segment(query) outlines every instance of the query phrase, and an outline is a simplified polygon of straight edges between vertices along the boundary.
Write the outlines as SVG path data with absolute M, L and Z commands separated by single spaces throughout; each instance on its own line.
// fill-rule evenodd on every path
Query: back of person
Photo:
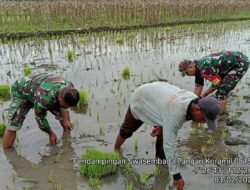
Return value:
M 131 111 L 136 119 L 143 121 L 145 123 L 152 125 L 157 125 L 164 126 L 164 120 L 168 119 L 172 120 L 180 118 L 185 118 L 187 108 L 191 100 L 197 97 L 194 93 L 177 87 L 165 82 L 155 82 L 153 83 L 145 84 L 136 89 L 131 98 L 130 105 Z M 178 115 L 178 118 L 174 117 Z
M 234 68 L 237 67 L 244 67 L 244 63 L 248 63 L 248 59 L 247 56 L 246 56 L 240 52 L 234 51 L 223 51 L 225 52 L 214 53 L 204 57 L 197 61 L 196 62 L 197 68 L 202 72 L 199 74 L 202 74 L 204 69 L 206 71 L 206 75 L 210 73 L 214 75 L 219 75 L 223 78 L 226 74 Z M 246 66 L 248 65 L 246 64 L 245 64 Z
M 12 91 L 13 95 L 20 98 L 26 99 L 32 104 L 36 101 L 38 101 L 45 104 L 50 101 L 51 101 L 51 97 L 56 97 L 56 93 L 60 90 L 60 88 L 67 86 L 73 86 L 72 83 L 66 80 L 59 76 L 54 76 L 50 74 L 44 73 L 36 75 L 31 75 L 27 77 L 23 77 L 18 80 L 14 83 L 12 87 Z

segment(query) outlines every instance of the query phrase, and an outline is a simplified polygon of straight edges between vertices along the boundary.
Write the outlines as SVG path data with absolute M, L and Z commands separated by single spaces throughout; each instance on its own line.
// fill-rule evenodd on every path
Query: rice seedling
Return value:
M 129 182 L 127 182 L 125 186 L 125 190 L 132 190 L 133 188 L 133 182 L 131 181 Z
M 118 162 L 120 158 L 118 153 L 115 152 L 111 153 L 107 153 L 103 152 L 93 149 L 87 149 L 86 153 L 82 154 L 82 164 L 80 164 L 80 174 L 85 176 L 95 178 L 99 178 L 109 174 L 111 174 L 117 171 L 118 167 L 119 166 L 115 163 Z M 90 164 L 84 164 L 85 161 L 89 161 L 90 160 L 94 163 Z
M 13 184 L 15 182 L 17 177 L 17 173 L 16 172 L 12 172 L 11 177 Z
M 0 137 L 4 137 L 3 136 L 6 126 L 4 123 L 0 123 Z
M 207 129 L 207 125 L 203 123 L 198 124 L 200 125 L 200 128 L 205 129 Z
M 206 157 L 206 151 L 207 149 L 205 145 L 202 145 L 201 148 L 201 156 Z
M 104 126 L 100 127 L 99 128 L 99 135 L 102 135 L 100 136 L 105 135 L 104 130 Z
M 240 125 L 239 128 L 242 134 L 243 132 L 244 134 L 245 129 L 246 131 L 246 126 L 244 125 Z
M 230 136 L 230 132 L 228 130 L 224 129 L 222 131 L 221 139 L 224 139 Z
M 55 184 L 54 189 L 55 190 L 62 190 L 62 186 L 60 185 Z
M 138 140 L 136 138 L 134 141 L 134 149 L 137 153 L 138 149 Z
M 90 177 L 88 181 L 88 183 L 91 188 L 96 190 L 97 188 L 98 190 L 98 186 L 99 187 L 101 183 L 100 179 L 96 178 L 94 178 Z
M 38 168 L 38 164 L 32 163 L 31 165 L 33 169 L 34 169 Z
M 80 42 L 83 44 L 86 44 L 88 41 L 89 40 L 88 37 L 85 36 L 80 38 Z
M 191 129 L 190 134 L 193 135 L 197 134 L 198 132 L 197 128 L 195 127 L 191 127 Z
M 16 141 L 19 142 L 19 133 L 17 131 L 16 136 Z
M 132 171 L 132 166 L 130 164 L 126 163 L 121 166 L 121 167 L 124 172 L 129 173 Z
M 24 185 L 23 190 L 31 190 L 31 186 L 29 184 L 25 184 L 25 187 Z
M 224 160 L 226 160 L 230 159 L 230 156 L 227 149 L 226 150 L 226 151 L 223 157 Z
M 79 96 L 80 96 L 77 106 L 77 108 L 81 109 L 85 107 L 88 103 L 88 92 L 82 89 L 80 90 L 79 91 Z
M 56 176 L 51 170 L 48 176 L 48 182 L 51 183 L 55 181 L 56 177 Z
M 6 98 L 6 100 L 10 98 L 10 86 L 6 84 L 2 85 L 0 85 L 0 99 L 5 100 Z
M 55 162 L 60 162 L 62 158 L 61 154 L 59 153 L 57 153 L 55 158 Z
M 100 119 L 100 115 L 98 111 L 97 113 L 97 120 L 99 123 Z
M 17 155 L 20 157 L 22 157 L 23 153 L 22 155 L 22 147 L 19 146 L 17 149 Z
M 68 50 L 67 53 L 67 58 L 69 63 L 73 62 L 74 61 L 75 53 L 73 50 Z
M 179 154 L 179 158 L 181 158 L 183 160 L 187 160 L 188 156 L 188 153 L 186 152 L 182 152 Z
M 154 175 L 155 177 L 160 175 L 160 167 L 157 165 L 155 165 L 154 170 Z
M 27 66 L 25 67 L 23 67 L 23 72 L 25 76 L 26 76 L 32 73 L 32 68 Z
M 129 67 L 125 67 L 126 68 L 123 68 L 122 73 L 122 77 L 125 81 L 126 80 L 130 79 L 130 72 Z
M 173 29 L 170 27 L 164 27 L 164 30 L 167 31 L 171 31 Z
M 140 181 L 142 184 L 146 184 L 149 179 L 151 175 L 149 173 L 143 172 L 140 174 Z
M 124 44 L 124 40 L 120 37 L 119 36 L 116 40 L 116 43 L 120 45 L 123 45 Z
M 215 141 L 212 135 L 208 135 L 208 138 L 205 142 L 210 145 L 214 144 L 215 142 Z

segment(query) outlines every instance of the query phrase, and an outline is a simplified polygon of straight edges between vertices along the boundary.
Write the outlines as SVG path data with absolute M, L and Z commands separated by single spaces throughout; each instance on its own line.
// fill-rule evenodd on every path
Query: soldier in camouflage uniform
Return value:
M 8 123 L 5 132 L 3 140 L 3 148 L 7 148 L 11 146 L 15 139 L 16 135 L 16 131 L 21 129 L 24 120 L 30 109 L 34 107 L 35 117 L 37 122 L 40 129 L 45 132 L 48 133 L 50 142 L 54 146 L 56 143 L 57 137 L 50 127 L 46 117 L 48 110 L 57 117 L 56 118 L 60 120 L 60 123 L 65 131 L 72 129 L 72 126 L 70 121 L 69 114 L 67 108 L 74 106 L 78 103 L 79 97 L 79 92 L 74 87 L 72 83 L 58 76 L 55 76 L 43 73 L 43 74 L 36 75 L 24 77 L 21 78 L 14 83 L 11 88 L 11 95 L 12 97 L 8 114 Z
M 247 71 L 249 66 L 249 62 L 248 57 L 240 52 L 230 51 L 221 52 L 212 54 L 204 57 L 199 60 L 190 61 L 186 60 L 180 62 L 179 67 L 179 71 L 184 75 L 195 76 L 195 94 L 201 97 L 205 97 L 216 90 L 215 97 L 220 100 L 221 104 L 221 112 L 224 112 L 225 107 L 227 103 L 228 95 L 229 97 L 229 92 L 233 90 L 243 76 Z M 210 88 L 202 94 L 202 90 L 204 85 L 204 79 L 208 79 L 212 84 Z

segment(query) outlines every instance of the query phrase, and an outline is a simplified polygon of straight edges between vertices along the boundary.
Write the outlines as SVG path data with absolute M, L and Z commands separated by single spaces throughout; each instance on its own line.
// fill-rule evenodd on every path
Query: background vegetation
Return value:
M 149 1 L 141 0 L 129 0 L 125 1 L 115 0 L 102 0 L 90 1 L 86 0 L 82 1 L 78 0 L 66 1 L 52 0 L 54 1 L 4 1 L 0 2 L 0 33 L 9 32 L 40 31 L 56 30 L 75 29 L 81 29 L 100 26 L 115 26 L 144 25 L 179 21 L 192 20 L 226 19 L 229 18 L 250 18 L 250 1 L 236 0 L 160 0 Z

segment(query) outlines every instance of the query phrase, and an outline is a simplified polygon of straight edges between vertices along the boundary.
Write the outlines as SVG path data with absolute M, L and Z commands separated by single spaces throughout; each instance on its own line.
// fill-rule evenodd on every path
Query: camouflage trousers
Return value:
M 239 82 L 244 75 L 247 71 L 249 66 L 249 62 L 247 61 L 242 60 L 242 62 L 239 62 L 236 67 L 235 67 L 224 76 L 220 84 L 217 88 L 217 90 L 215 94 L 215 97 L 220 100 L 227 99 L 229 96 L 229 92 L 232 91 Z
M 33 106 L 27 99 L 25 99 L 20 91 L 20 84 L 22 84 L 24 82 L 25 78 L 21 78 L 12 85 L 11 90 L 11 100 L 8 112 L 8 118 L 7 129 L 14 131 L 20 130 L 25 119 L 30 109 L 34 107 Z

